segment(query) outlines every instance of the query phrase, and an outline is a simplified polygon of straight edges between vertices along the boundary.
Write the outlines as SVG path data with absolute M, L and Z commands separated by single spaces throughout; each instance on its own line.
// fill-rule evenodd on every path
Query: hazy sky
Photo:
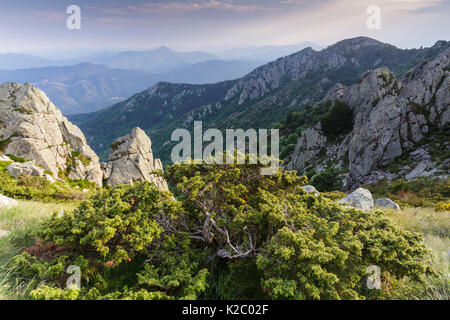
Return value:
M 0 52 L 46 52 L 88 50 L 137 49 L 152 48 L 164 45 L 183 50 L 210 50 L 233 47 L 294 44 L 307 41 L 328 45 L 345 38 L 364 35 L 402 47 L 431 46 L 436 40 L 449 40 L 450 30 L 450 0 L 292 0 L 175 0 L 163 1 L 121 0 L 91 0 L 87 1 L 75 0 L 0 0 Z M 71 3 L 81 7 L 81 30 L 67 30 L 66 25 L 66 9 Z M 365 12 L 370 5 L 378 5 L 381 10 L 381 30 L 369 30 L 365 24 L 369 15 Z

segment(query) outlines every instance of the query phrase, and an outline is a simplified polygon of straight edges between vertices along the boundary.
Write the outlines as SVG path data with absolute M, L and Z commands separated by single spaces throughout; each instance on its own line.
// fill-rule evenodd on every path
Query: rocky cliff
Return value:
M 418 65 L 399 80 L 386 68 L 380 68 L 366 73 L 357 83 L 347 87 L 338 83 L 324 98 L 335 103 L 343 103 L 349 106 L 353 113 L 353 127 L 350 133 L 337 137 L 330 137 L 320 123 L 302 132 L 290 161 L 287 165 L 287 169 L 295 169 L 302 173 L 314 168 L 318 171 L 334 166 L 348 171 L 347 183 L 349 187 L 375 182 L 383 178 L 392 179 L 399 177 L 413 179 L 421 176 L 448 175 L 450 164 L 450 156 L 447 151 L 450 147 L 449 127 L 450 117 L 450 48 L 431 60 Z
M 169 190 L 166 181 L 162 178 L 151 173 L 156 170 L 163 170 L 162 164 L 159 159 L 154 159 L 153 153 L 151 147 L 151 140 L 141 128 L 134 128 L 130 134 L 119 138 L 111 145 L 111 152 L 108 163 L 104 165 L 104 180 L 109 186 L 113 186 L 121 184 L 132 184 L 139 181 L 149 181 L 155 184 L 160 190 Z
M 10 155 L 32 161 L 48 172 L 54 177 L 67 178 L 73 180 L 87 180 L 102 186 L 102 172 L 98 158 L 88 145 L 84 136 L 80 129 L 67 120 L 60 111 L 48 98 L 45 93 L 28 83 L 21 85 L 11 82 L 0 85 L 0 153 Z

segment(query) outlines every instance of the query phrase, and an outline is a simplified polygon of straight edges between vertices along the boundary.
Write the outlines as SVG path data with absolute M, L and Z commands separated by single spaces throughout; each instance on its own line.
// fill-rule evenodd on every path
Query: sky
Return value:
M 450 40 L 450 0 L 245 0 L 173 0 L 163 1 L 121 0 L 31 0 L 0 0 L 0 52 L 22 52 L 52 55 L 63 52 L 115 51 L 129 49 L 149 49 L 164 45 L 181 51 L 200 50 L 212 52 L 237 47 L 272 45 L 290 45 L 308 41 L 326 46 L 343 39 L 358 36 L 368 36 L 404 48 L 415 48 L 432 45 L 438 40 Z M 68 5 L 78 5 L 81 10 L 81 30 L 70 30 L 65 25 L 69 16 L 66 12 Z M 369 29 L 366 23 L 370 15 L 366 9 L 375 4 L 380 10 L 380 29 Z

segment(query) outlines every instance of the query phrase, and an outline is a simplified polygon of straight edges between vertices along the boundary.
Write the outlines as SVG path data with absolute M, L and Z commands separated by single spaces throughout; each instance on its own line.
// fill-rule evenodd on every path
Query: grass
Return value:
M 436 236 L 425 236 L 424 243 L 426 246 L 432 253 L 432 257 L 429 262 L 436 275 L 427 275 L 422 278 L 423 283 L 416 283 L 412 282 L 407 278 L 401 280 L 395 285 L 394 290 L 388 291 L 384 298 L 392 300 L 450 300 L 450 255 L 449 257 L 450 240 L 441 238 Z
M 432 208 L 415 208 L 409 207 L 402 210 L 401 212 L 389 210 L 385 211 L 386 215 L 392 220 L 403 227 L 403 228 L 411 231 L 423 233 L 425 235 L 431 235 L 446 238 L 450 238 L 450 211 L 441 211 L 437 212 Z
M 428 276 L 424 278 L 425 282 L 424 289 L 419 295 L 413 297 L 413 298 L 425 300 L 450 300 L 450 238 L 445 239 L 434 236 L 425 236 L 425 245 L 433 252 L 433 259 L 431 262 L 433 268 L 438 275 L 437 277 L 432 277 Z
M 7 236 L 0 238 L 0 300 L 9 299 L 25 299 L 28 291 L 36 286 L 36 283 L 30 282 L 23 282 L 20 277 L 15 271 L 8 267 L 8 261 L 14 256 L 20 252 L 23 247 L 29 246 L 33 243 L 35 234 L 39 229 L 41 222 L 52 215 L 55 211 L 58 212 L 62 210 L 68 211 L 73 210 L 76 206 L 78 202 L 68 203 L 46 203 L 31 201 L 19 200 L 19 206 L 5 209 L 0 209 L 0 230 L 6 230 L 11 232 Z
M 450 300 L 450 211 L 437 211 L 433 208 L 406 208 L 401 211 L 386 210 L 385 213 L 393 222 L 410 231 L 422 233 L 424 237 L 424 245 L 431 251 L 432 256 L 429 262 L 436 275 L 428 275 L 423 278 L 423 283 L 418 284 L 410 282 L 409 279 L 404 279 L 397 284 L 395 292 L 391 292 L 386 298 L 391 299 L 426 300 Z

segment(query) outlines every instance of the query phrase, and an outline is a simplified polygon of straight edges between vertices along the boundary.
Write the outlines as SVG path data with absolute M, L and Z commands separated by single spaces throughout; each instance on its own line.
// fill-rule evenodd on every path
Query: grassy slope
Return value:
M 389 210 L 385 211 L 388 217 L 403 228 L 410 231 L 419 232 L 424 235 L 424 243 L 432 252 L 433 256 L 430 262 L 437 275 L 436 277 L 426 276 L 422 285 L 418 286 L 411 286 L 406 280 L 401 283 L 397 292 L 390 293 L 387 298 L 392 299 L 432 300 L 450 300 L 450 211 L 437 212 L 432 208 L 415 208 L 407 207 L 400 212 Z
M 0 208 L 0 231 L 9 231 L 9 234 L 0 238 L 0 299 L 10 298 L 15 299 L 23 298 L 27 288 L 22 286 L 20 279 L 15 276 L 13 270 L 7 269 L 7 264 L 8 260 L 19 252 L 24 247 L 30 246 L 33 242 L 35 232 L 43 220 L 49 217 L 55 212 L 62 210 L 71 211 L 90 193 L 81 192 L 81 186 L 71 183 L 58 182 L 51 184 L 46 179 L 37 177 L 21 177 L 18 179 L 10 177 L 5 167 L 11 162 L 0 162 L 0 194 L 16 199 L 19 203 L 18 207 L 8 208 Z
M 8 235 L 0 238 L 0 300 L 5 299 L 20 299 L 25 297 L 27 290 L 27 285 L 23 286 L 19 278 L 14 274 L 14 270 L 10 270 L 7 266 L 7 262 L 24 247 L 30 246 L 33 242 L 35 233 L 38 229 L 41 222 L 45 219 L 50 217 L 53 213 L 61 210 L 70 211 L 76 207 L 77 202 L 67 203 L 45 203 L 33 201 L 19 200 L 19 204 L 17 207 L 0 209 L 0 230 L 10 231 Z

